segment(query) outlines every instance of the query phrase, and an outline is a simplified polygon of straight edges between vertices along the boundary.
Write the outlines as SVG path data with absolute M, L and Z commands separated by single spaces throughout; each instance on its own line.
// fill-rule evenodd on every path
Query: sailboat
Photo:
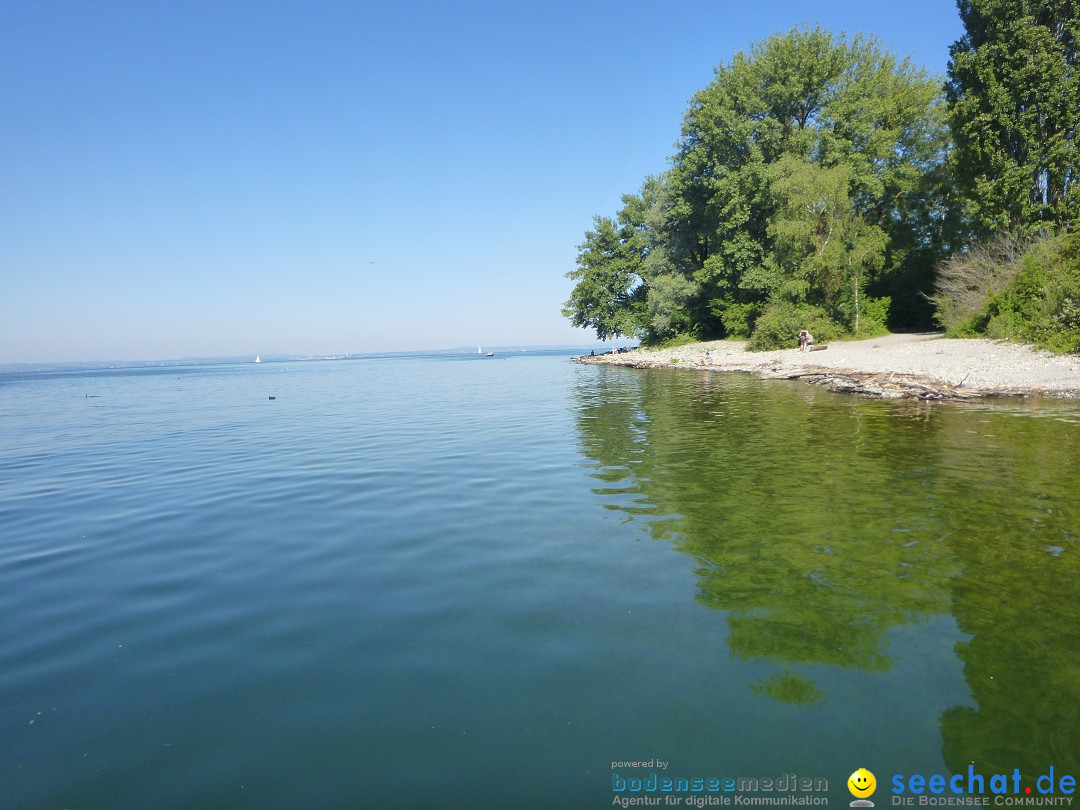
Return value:
M 257 355 L 254 362 L 256 363 L 260 363 L 262 362 L 260 356 Z
M 477 353 L 479 354 L 483 354 L 482 348 L 480 347 L 478 347 Z

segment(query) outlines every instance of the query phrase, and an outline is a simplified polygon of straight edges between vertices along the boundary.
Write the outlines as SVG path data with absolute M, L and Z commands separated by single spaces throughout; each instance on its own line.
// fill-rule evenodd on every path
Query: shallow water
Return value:
M 892 774 L 1020 771 L 1030 784 L 1049 767 L 1079 776 L 1080 726 L 1080 411 L 1055 402 L 955 406 L 869 401 L 742 375 L 578 366 L 553 353 L 491 358 L 423 357 L 0 376 L 0 780 L 0 806 L 33 808 L 432 807 L 611 807 L 613 763 L 660 758 L 673 776 L 804 776 L 827 778 L 831 805 L 850 802 L 844 780 L 860 765 L 877 773 L 881 807 Z M 619 777 L 648 776 L 649 768 L 616 768 Z

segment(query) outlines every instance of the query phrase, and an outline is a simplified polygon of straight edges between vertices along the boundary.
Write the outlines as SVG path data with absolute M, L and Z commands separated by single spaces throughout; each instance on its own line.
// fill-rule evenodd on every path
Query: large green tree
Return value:
M 849 41 L 818 28 L 774 36 L 717 69 L 715 81 L 695 96 L 685 118 L 679 152 L 674 158 L 670 183 L 675 198 L 673 229 L 690 229 L 699 237 L 682 259 L 682 270 L 700 284 L 700 294 L 728 332 L 740 330 L 748 305 L 762 307 L 780 301 L 818 305 L 843 326 L 853 330 L 859 311 L 848 301 L 902 268 L 908 252 L 934 244 L 937 220 L 925 215 L 942 207 L 935 171 L 944 158 L 946 142 L 939 86 L 925 72 L 883 50 L 875 40 L 858 36 Z M 838 283 L 839 267 L 860 289 Z
M 714 81 L 692 98 L 669 171 L 639 198 L 635 225 L 645 247 L 635 268 L 641 285 L 633 288 L 645 305 L 638 312 L 638 334 L 653 340 L 681 332 L 703 337 L 750 334 L 759 316 L 775 306 L 810 307 L 842 329 L 857 330 L 868 292 L 918 263 L 929 267 L 936 257 L 943 203 L 940 169 L 947 144 L 939 81 L 883 50 L 875 40 L 859 37 L 849 40 L 815 27 L 776 35 L 716 69 Z M 584 249 L 572 277 L 580 283 L 564 312 L 578 324 L 589 323 L 586 290 L 603 289 L 593 281 L 615 276 L 618 296 L 622 296 L 621 257 L 614 251 L 601 254 L 599 263 Z M 583 249 L 596 239 L 591 231 Z
M 1080 213 L 1078 130 L 1080 123 L 1080 66 L 1077 43 L 1080 0 L 957 0 L 966 34 L 951 47 L 947 87 L 950 120 L 955 146 L 952 155 L 952 175 L 964 202 L 972 238 L 982 238 L 1007 229 L 1060 231 L 1075 229 Z
M 812 299 L 825 304 L 842 320 L 850 322 L 857 334 L 860 330 L 860 317 L 864 308 L 866 279 L 882 267 L 887 240 L 884 230 L 853 211 L 849 190 L 851 186 L 848 167 L 842 164 L 826 168 L 808 162 L 785 158 L 776 164 L 777 176 L 770 188 L 782 202 L 768 230 L 775 246 L 765 265 L 776 278 L 769 285 L 778 297 L 796 303 Z

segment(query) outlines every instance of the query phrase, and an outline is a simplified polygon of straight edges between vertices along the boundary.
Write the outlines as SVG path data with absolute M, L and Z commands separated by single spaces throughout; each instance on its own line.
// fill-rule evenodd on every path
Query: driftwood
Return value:
M 938 401 L 958 401 L 990 396 L 1018 395 L 1017 392 L 999 392 L 991 393 L 959 390 L 959 387 L 942 382 L 922 380 L 893 373 L 875 373 L 802 369 L 793 369 L 786 371 L 761 373 L 762 378 L 781 379 L 798 379 L 808 383 L 821 386 L 833 392 L 858 394 L 883 398 L 913 398 Z

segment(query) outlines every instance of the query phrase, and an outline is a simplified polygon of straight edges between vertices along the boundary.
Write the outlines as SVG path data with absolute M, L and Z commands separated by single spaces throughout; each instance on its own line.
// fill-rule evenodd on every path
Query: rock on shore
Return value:
M 947 339 L 936 333 L 896 334 L 871 339 L 830 343 L 826 350 L 804 353 L 797 348 L 759 352 L 746 351 L 744 341 L 727 340 L 698 343 L 660 350 L 641 349 L 579 358 L 579 362 L 649 368 L 709 369 L 752 373 L 762 378 L 800 379 L 835 390 L 881 397 L 915 397 L 923 399 L 962 399 L 996 396 L 1026 396 L 1037 395 L 1080 398 L 1080 355 L 1059 356 L 1022 345 L 982 339 Z M 710 357 L 707 365 L 703 359 L 707 349 Z

